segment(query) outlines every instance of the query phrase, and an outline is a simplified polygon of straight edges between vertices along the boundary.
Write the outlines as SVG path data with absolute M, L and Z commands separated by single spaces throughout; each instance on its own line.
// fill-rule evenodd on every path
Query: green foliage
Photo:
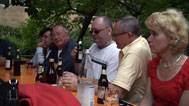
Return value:
M 20 48 L 21 52 L 21 54 L 27 55 L 31 55 L 35 53 L 35 49 L 37 44 L 39 41 L 39 34 L 38 36 L 39 31 L 44 27 L 40 26 L 39 22 L 35 20 L 28 20 L 26 25 L 15 27 L 8 26 L 2 25 L 0 25 L 0 32 L 2 36 L 3 34 L 3 39 L 6 39 L 10 41 L 13 45 L 15 49 L 18 48 Z
M 21 32 L 22 39 L 22 43 L 21 47 L 24 54 L 26 55 L 30 55 L 35 53 L 35 49 L 37 44 L 39 41 L 39 34 L 40 30 L 44 27 L 40 25 L 42 24 L 39 24 L 39 22 L 35 20 L 29 19 L 28 21 L 27 19 L 27 24 L 22 26 L 22 34 Z
M 0 35 L 3 36 L 15 36 L 20 37 L 20 33 L 21 33 L 19 28 L 15 28 L 7 25 L 0 25 Z
M 89 29 L 83 39 L 83 48 L 87 49 L 92 45 L 93 41 L 91 33 L 90 34 Z M 78 36 L 80 32 L 80 30 L 75 31 L 71 32 L 71 38 L 76 41 L 77 41 Z
M 22 44 L 21 37 L 21 28 L 17 27 L 13 27 L 6 25 L 0 25 L 0 37 L 1 35 L 3 39 L 7 39 L 8 40 L 12 43 L 15 48 L 20 48 Z
M 23 48 L 23 52 L 27 54 L 33 54 L 35 50 L 36 44 L 38 41 L 38 34 L 41 29 L 45 26 L 53 26 L 59 24 L 66 26 L 70 30 L 72 39 L 77 40 L 79 36 L 84 36 L 83 40 L 84 48 L 88 48 L 92 43 L 92 38 L 89 32 L 90 27 L 89 24 L 93 20 L 95 16 L 107 16 L 113 21 L 123 16 L 132 15 L 137 17 L 140 21 L 142 28 L 142 35 L 147 38 L 149 36 L 149 32 L 144 23 L 147 17 L 156 11 L 163 11 L 169 8 L 177 8 L 183 12 L 187 19 L 189 19 L 189 2 L 186 0 L 55 0 L 57 1 L 51 0 L 23 0 L 21 4 L 27 7 L 25 10 L 31 18 L 26 25 L 22 26 L 20 35 L 12 34 L 5 34 L 8 35 L 16 35 L 16 38 L 12 37 L 6 37 L 18 45 Z M 18 35 L 21 37 L 17 40 Z M 4 35 L 3 31 L 0 32 Z

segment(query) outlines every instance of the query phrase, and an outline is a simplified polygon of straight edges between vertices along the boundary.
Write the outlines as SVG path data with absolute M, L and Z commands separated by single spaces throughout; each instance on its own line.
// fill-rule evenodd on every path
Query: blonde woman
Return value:
M 148 39 L 148 40 L 152 53 L 156 54 L 157 56 L 153 58 L 148 67 L 148 78 L 146 92 L 144 97 L 141 103 L 140 102 L 140 106 L 189 106 L 189 61 L 188 57 L 184 55 L 184 51 L 188 43 L 189 26 L 181 11 L 179 11 L 175 9 L 168 9 L 167 11 L 161 12 L 156 12 L 152 14 L 152 15 L 148 17 L 145 23 L 148 28 L 150 31 L 150 35 Z

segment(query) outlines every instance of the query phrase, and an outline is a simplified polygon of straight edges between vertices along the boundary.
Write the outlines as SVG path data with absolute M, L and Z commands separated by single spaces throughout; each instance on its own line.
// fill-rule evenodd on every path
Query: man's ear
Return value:
M 132 32 L 128 32 L 127 34 L 128 38 L 132 38 L 133 37 L 133 33 Z
M 127 34 L 128 38 L 128 41 L 131 43 L 135 38 L 133 37 L 135 37 L 132 32 L 128 32 Z

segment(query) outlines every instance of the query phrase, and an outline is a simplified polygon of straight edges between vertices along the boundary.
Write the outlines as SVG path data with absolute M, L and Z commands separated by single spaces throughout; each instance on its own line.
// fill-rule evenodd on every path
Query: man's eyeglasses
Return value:
M 113 37 L 114 37 L 124 34 L 129 33 L 127 32 L 121 32 L 123 33 L 119 33 L 117 34 L 113 33 Z
M 106 27 L 106 28 L 99 30 L 93 30 L 95 31 L 91 30 L 90 32 L 92 35 L 93 31 L 96 35 L 102 31 L 110 27 Z

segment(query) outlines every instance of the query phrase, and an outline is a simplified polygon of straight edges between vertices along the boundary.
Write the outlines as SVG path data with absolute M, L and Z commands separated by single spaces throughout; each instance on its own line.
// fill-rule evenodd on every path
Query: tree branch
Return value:
M 141 13 L 143 9 L 146 4 L 145 3 L 141 4 L 141 7 L 139 9 L 135 8 L 137 9 L 133 9 L 135 6 L 134 5 L 130 6 L 129 5 L 126 0 L 124 0 L 124 4 L 122 1 L 118 1 L 118 3 L 126 7 L 130 14 L 136 17 L 137 18 Z M 133 7 L 133 8 L 132 9 L 132 7 Z
M 74 11 L 80 13 L 84 15 L 91 14 L 89 12 L 81 11 L 73 8 L 71 4 L 71 1 L 69 0 L 67 0 L 69 7 Z
M 83 26 L 80 34 L 77 40 L 77 42 L 80 40 L 82 40 L 87 30 L 93 16 L 96 14 L 97 10 L 96 9 L 94 10 L 90 13 L 89 13 L 87 17 L 86 15 L 83 23 Z

